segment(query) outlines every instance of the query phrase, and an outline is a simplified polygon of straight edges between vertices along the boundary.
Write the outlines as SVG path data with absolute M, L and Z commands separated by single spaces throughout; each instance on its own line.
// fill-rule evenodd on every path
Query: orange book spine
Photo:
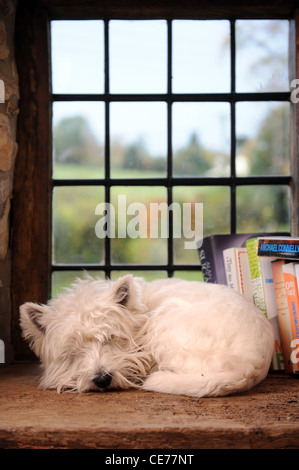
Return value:
M 287 297 L 282 266 L 285 265 L 286 261 L 282 259 L 277 259 L 271 263 L 273 277 L 274 291 L 275 295 L 278 319 L 281 338 L 284 359 L 285 365 L 285 369 L 287 373 L 297 372 L 299 368 L 297 364 L 292 364 L 291 357 L 293 349 L 291 346 L 292 338 L 292 330 Z
M 298 320 L 299 309 L 298 286 L 294 268 L 291 262 L 282 267 L 283 271 L 287 297 L 289 309 L 292 332 L 293 339 L 299 339 L 299 318 Z

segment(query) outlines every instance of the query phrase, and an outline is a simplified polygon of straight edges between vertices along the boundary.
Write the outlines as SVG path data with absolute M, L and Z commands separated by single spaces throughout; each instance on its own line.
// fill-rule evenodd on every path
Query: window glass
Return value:
M 80 264 L 102 264 L 104 261 L 104 240 L 97 237 L 95 231 L 96 222 L 98 217 L 95 213 L 97 205 L 104 201 L 104 188 L 92 186 L 68 186 L 64 187 L 54 187 L 53 196 L 53 263 Z
M 110 128 L 111 138 L 110 142 L 111 158 L 111 176 L 123 178 L 130 177 L 140 177 L 165 176 L 166 172 L 167 136 L 167 123 L 166 104 L 158 102 L 128 102 L 116 103 L 112 102 L 110 108 Z
M 73 178 L 99 178 L 104 176 L 104 103 L 98 102 L 73 101 L 71 102 L 55 102 L 53 105 L 53 177 L 58 179 Z
M 112 280 L 116 280 L 120 277 L 124 276 L 127 274 L 131 274 L 136 277 L 141 277 L 145 279 L 145 280 L 149 282 L 154 280 L 157 279 L 167 278 L 167 272 L 165 271 L 148 270 L 144 271 L 137 271 L 133 270 L 131 271 L 112 271 L 111 274 L 111 278 Z
M 175 176 L 228 176 L 230 173 L 230 107 L 228 103 L 174 103 L 173 108 L 173 172 Z
M 68 265 L 91 265 L 104 278 L 104 266 L 113 279 L 131 271 L 150 279 L 166 276 L 166 271 L 184 279 L 201 279 L 198 251 L 189 247 L 201 222 L 202 236 L 230 233 L 232 226 L 237 232 L 264 231 L 290 231 L 290 190 L 286 184 L 267 185 L 258 178 L 290 175 L 290 124 L 288 95 L 274 93 L 288 91 L 288 21 L 284 20 L 137 20 L 114 20 L 52 21 L 53 147 L 53 291 L 59 291 L 62 282 L 69 284 L 76 273 L 68 269 Z M 235 78 L 230 75 L 236 57 Z M 230 34 L 235 27 L 235 41 L 231 41 Z M 250 185 L 252 175 L 259 184 Z M 230 175 L 235 166 L 236 175 Z
M 195 240 L 195 233 L 199 233 L 200 225 L 202 223 L 202 232 L 204 237 L 216 233 L 229 233 L 230 229 L 230 220 L 229 216 L 230 204 L 230 191 L 228 187 L 218 186 L 203 187 L 185 186 L 178 186 L 173 188 L 173 202 L 180 205 L 181 210 L 174 212 L 173 222 L 174 230 L 174 237 L 173 241 L 174 247 L 174 262 L 177 264 L 199 264 L 197 250 L 187 248 L 186 243 Z M 200 217 L 200 209 L 196 210 L 196 203 L 203 203 L 203 218 Z
M 237 232 L 241 233 L 260 232 L 289 232 L 290 228 L 289 187 L 280 185 L 274 185 L 262 186 L 242 186 L 237 188 Z
M 289 22 L 286 20 L 238 20 L 236 23 L 236 90 L 239 92 L 266 92 L 285 91 L 289 90 L 288 61 Z
M 174 272 L 174 277 L 190 281 L 201 281 L 202 283 L 203 279 L 204 281 L 202 273 L 200 270 L 196 271 L 179 271 L 179 270 Z
M 164 187 L 140 186 L 128 187 L 115 187 L 111 188 L 111 202 L 115 210 L 115 214 L 117 222 L 115 225 L 115 237 L 112 237 L 111 242 L 112 263 L 117 264 L 149 264 L 151 265 L 167 263 L 167 209 L 166 190 Z
M 76 271 L 54 271 L 52 274 L 52 297 L 56 298 L 58 294 L 63 292 L 64 289 L 70 287 L 75 282 L 77 278 L 83 278 L 83 280 L 87 273 L 80 270 Z M 105 277 L 104 271 L 89 271 L 88 274 L 91 277 L 95 279 L 99 278 L 100 279 L 104 279 Z
M 237 143 L 236 154 L 236 171 L 238 176 L 261 175 L 283 175 L 290 174 L 290 160 L 289 156 L 290 148 L 289 144 L 290 140 L 290 115 L 289 103 L 285 102 L 243 102 L 237 103 L 236 107 L 237 125 L 236 139 Z
M 230 25 L 228 21 L 203 21 L 177 20 L 173 22 L 173 46 L 172 50 L 173 58 L 173 93 L 217 93 L 230 91 Z
M 167 81 L 167 25 L 165 20 L 159 21 L 110 21 L 109 26 L 110 66 L 110 93 L 165 93 Z
M 75 93 L 79 94 L 94 93 L 104 93 L 104 23 L 100 20 L 91 20 L 89 21 L 51 21 L 52 70 L 52 87 L 53 93 L 59 93 L 66 94 Z

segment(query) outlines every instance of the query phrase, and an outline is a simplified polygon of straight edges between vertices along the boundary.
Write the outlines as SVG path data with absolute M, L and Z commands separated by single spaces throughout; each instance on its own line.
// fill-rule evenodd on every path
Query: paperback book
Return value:
M 275 295 L 271 262 L 275 258 L 262 258 L 257 255 L 258 239 L 257 237 L 248 240 L 246 244 L 247 245 L 248 255 L 251 277 L 254 304 L 261 310 L 268 319 L 272 325 L 274 333 L 274 351 L 272 361 L 272 370 L 281 370 L 285 369 L 285 364 L 281 339 L 279 326 L 277 309 L 275 299 Z
M 226 249 L 236 247 L 246 247 L 246 242 L 249 238 L 262 236 L 266 236 L 265 234 L 260 232 L 260 233 L 235 234 L 215 235 L 204 237 L 202 245 L 199 249 L 198 252 L 201 264 L 203 277 L 205 282 L 213 283 L 226 284 L 226 274 L 223 256 L 223 251 Z M 270 237 L 270 234 L 266 235 Z
M 291 322 L 285 282 L 282 267 L 285 265 L 287 261 L 283 259 L 276 259 L 271 263 L 273 278 L 274 288 L 277 311 L 280 333 L 285 365 L 285 369 L 287 373 L 299 373 L 299 364 L 290 360 L 294 349 L 291 345 L 293 339 Z
M 273 236 L 269 237 L 258 237 L 258 256 L 270 256 L 277 258 L 299 260 L 299 238 L 295 237 L 290 237 Z
M 237 291 L 255 304 L 264 314 L 272 325 L 274 333 L 274 351 L 271 366 L 272 370 L 284 370 L 288 373 L 299 373 L 299 238 L 280 233 L 281 234 L 250 233 L 252 234 L 222 235 L 216 235 L 204 238 L 202 246 L 199 251 L 204 281 L 225 284 Z
M 291 346 L 293 346 L 295 351 L 297 345 L 299 340 L 299 298 L 297 278 L 296 274 L 295 263 L 291 262 L 283 265 L 282 268 L 285 283 L 287 299 L 289 308 L 289 313 L 291 325 L 292 335 L 292 339 Z M 293 358 L 293 350 L 290 357 Z
M 246 297 L 248 300 L 252 300 L 253 294 L 251 282 L 250 271 L 247 248 L 239 247 L 241 248 L 236 247 L 232 248 L 229 248 L 223 251 L 223 255 L 226 274 L 226 281 L 227 285 Z

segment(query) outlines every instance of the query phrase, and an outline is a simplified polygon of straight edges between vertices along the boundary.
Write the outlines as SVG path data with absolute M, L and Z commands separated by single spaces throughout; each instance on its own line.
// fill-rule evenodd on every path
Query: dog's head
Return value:
M 88 279 L 78 280 L 75 284 L 46 305 L 40 305 L 33 303 L 25 303 L 20 308 L 20 323 L 24 337 L 34 352 L 41 360 L 44 371 L 41 383 L 42 388 L 55 388 L 59 391 L 66 389 L 76 391 L 102 390 L 108 388 L 127 388 L 133 385 L 138 385 L 146 375 L 151 361 L 140 348 L 144 328 L 146 321 L 145 308 L 141 301 L 140 288 L 132 276 L 128 275 L 114 282 Z

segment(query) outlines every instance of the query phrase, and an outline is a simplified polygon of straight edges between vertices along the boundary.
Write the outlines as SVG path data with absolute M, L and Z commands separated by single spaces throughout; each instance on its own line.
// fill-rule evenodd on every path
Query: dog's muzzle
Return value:
M 100 373 L 93 379 L 93 383 L 99 388 L 107 388 L 111 383 L 112 379 L 112 375 L 108 373 Z

